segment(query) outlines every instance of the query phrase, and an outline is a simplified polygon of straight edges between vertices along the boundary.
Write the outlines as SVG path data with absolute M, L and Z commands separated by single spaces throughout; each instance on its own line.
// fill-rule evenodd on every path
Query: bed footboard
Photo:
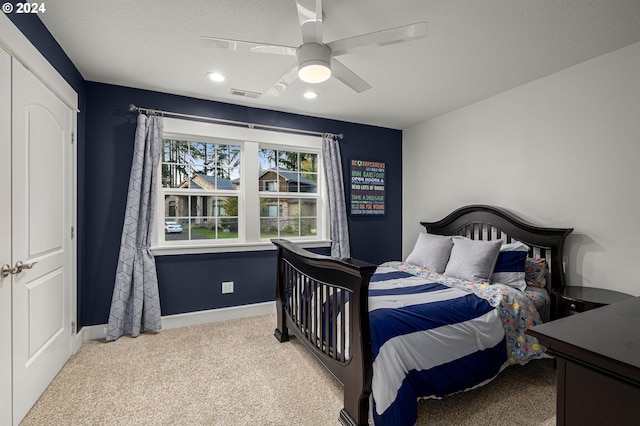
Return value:
M 287 240 L 275 239 L 271 241 L 278 247 L 276 299 L 277 327 L 274 334 L 280 342 L 288 341 L 290 332 L 309 348 L 311 352 L 344 386 L 344 407 L 338 416 L 341 423 L 347 425 L 366 425 L 368 417 L 368 404 L 371 391 L 372 369 L 372 358 L 368 311 L 368 283 L 376 269 L 375 265 L 353 259 L 338 259 L 316 254 L 300 248 Z

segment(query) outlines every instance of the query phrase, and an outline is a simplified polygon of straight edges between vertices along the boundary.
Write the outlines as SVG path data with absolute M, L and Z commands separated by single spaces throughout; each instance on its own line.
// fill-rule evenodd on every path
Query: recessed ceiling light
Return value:
M 206 74 L 209 79 L 215 82 L 223 82 L 226 80 L 226 76 L 220 73 L 216 72 L 210 72 Z
M 304 98 L 309 99 L 316 99 L 319 95 L 319 93 L 314 91 L 307 91 L 303 93 Z

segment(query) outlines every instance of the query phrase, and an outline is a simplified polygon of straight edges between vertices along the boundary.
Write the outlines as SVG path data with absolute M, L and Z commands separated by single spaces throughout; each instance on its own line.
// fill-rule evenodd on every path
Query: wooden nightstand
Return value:
M 557 300 L 558 313 L 560 317 L 568 316 L 571 312 L 579 313 L 625 300 L 634 297 L 628 294 L 620 292 L 592 287 L 570 286 L 566 286 L 561 289 L 553 289 L 552 294 Z

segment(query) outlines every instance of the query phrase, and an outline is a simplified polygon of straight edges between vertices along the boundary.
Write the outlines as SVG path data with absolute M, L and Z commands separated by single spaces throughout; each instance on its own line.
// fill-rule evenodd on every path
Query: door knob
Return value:
M 21 261 L 17 261 L 14 268 L 15 270 L 14 274 L 15 273 L 19 273 L 23 271 L 25 269 L 29 269 L 33 268 L 34 265 L 38 263 L 39 262 L 26 263 L 26 264 Z
M 8 265 L 9 264 L 3 264 L 0 270 L 1 275 L 3 278 L 8 276 L 9 275 L 17 273 L 17 270 L 14 266 L 13 268 Z

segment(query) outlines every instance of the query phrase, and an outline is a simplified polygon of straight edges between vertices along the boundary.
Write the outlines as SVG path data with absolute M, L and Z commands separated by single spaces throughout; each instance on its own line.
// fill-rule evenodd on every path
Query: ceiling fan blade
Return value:
M 364 80 L 340 62 L 334 58 L 332 58 L 331 65 L 332 72 L 332 76 L 333 76 L 357 92 L 360 93 L 369 89 L 373 87 Z
M 323 19 L 322 14 L 322 0 L 296 0 L 297 9 L 302 33 L 303 44 L 310 43 L 317 43 L 322 44 L 323 33 L 322 30 L 322 23 Z
M 296 47 L 276 45 L 239 40 L 225 39 L 203 36 L 201 36 L 202 44 L 207 47 L 244 52 L 277 54 L 281 55 L 296 56 Z
M 292 67 L 287 70 L 284 74 L 268 91 L 264 93 L 265 96 L 276 97 L 280 96 L 287 88 L 297 77 L 297 72 L 298 66 L 296 62 Z
M 331 49 L 334 56 L 345 54 L 363 46 L 372 45 L 384 46 L 426 37 L 427 33 L 427 29 L 426 22 L 419 22 L 413 24 L 365 34 L 331 42 L 327 44 Z

